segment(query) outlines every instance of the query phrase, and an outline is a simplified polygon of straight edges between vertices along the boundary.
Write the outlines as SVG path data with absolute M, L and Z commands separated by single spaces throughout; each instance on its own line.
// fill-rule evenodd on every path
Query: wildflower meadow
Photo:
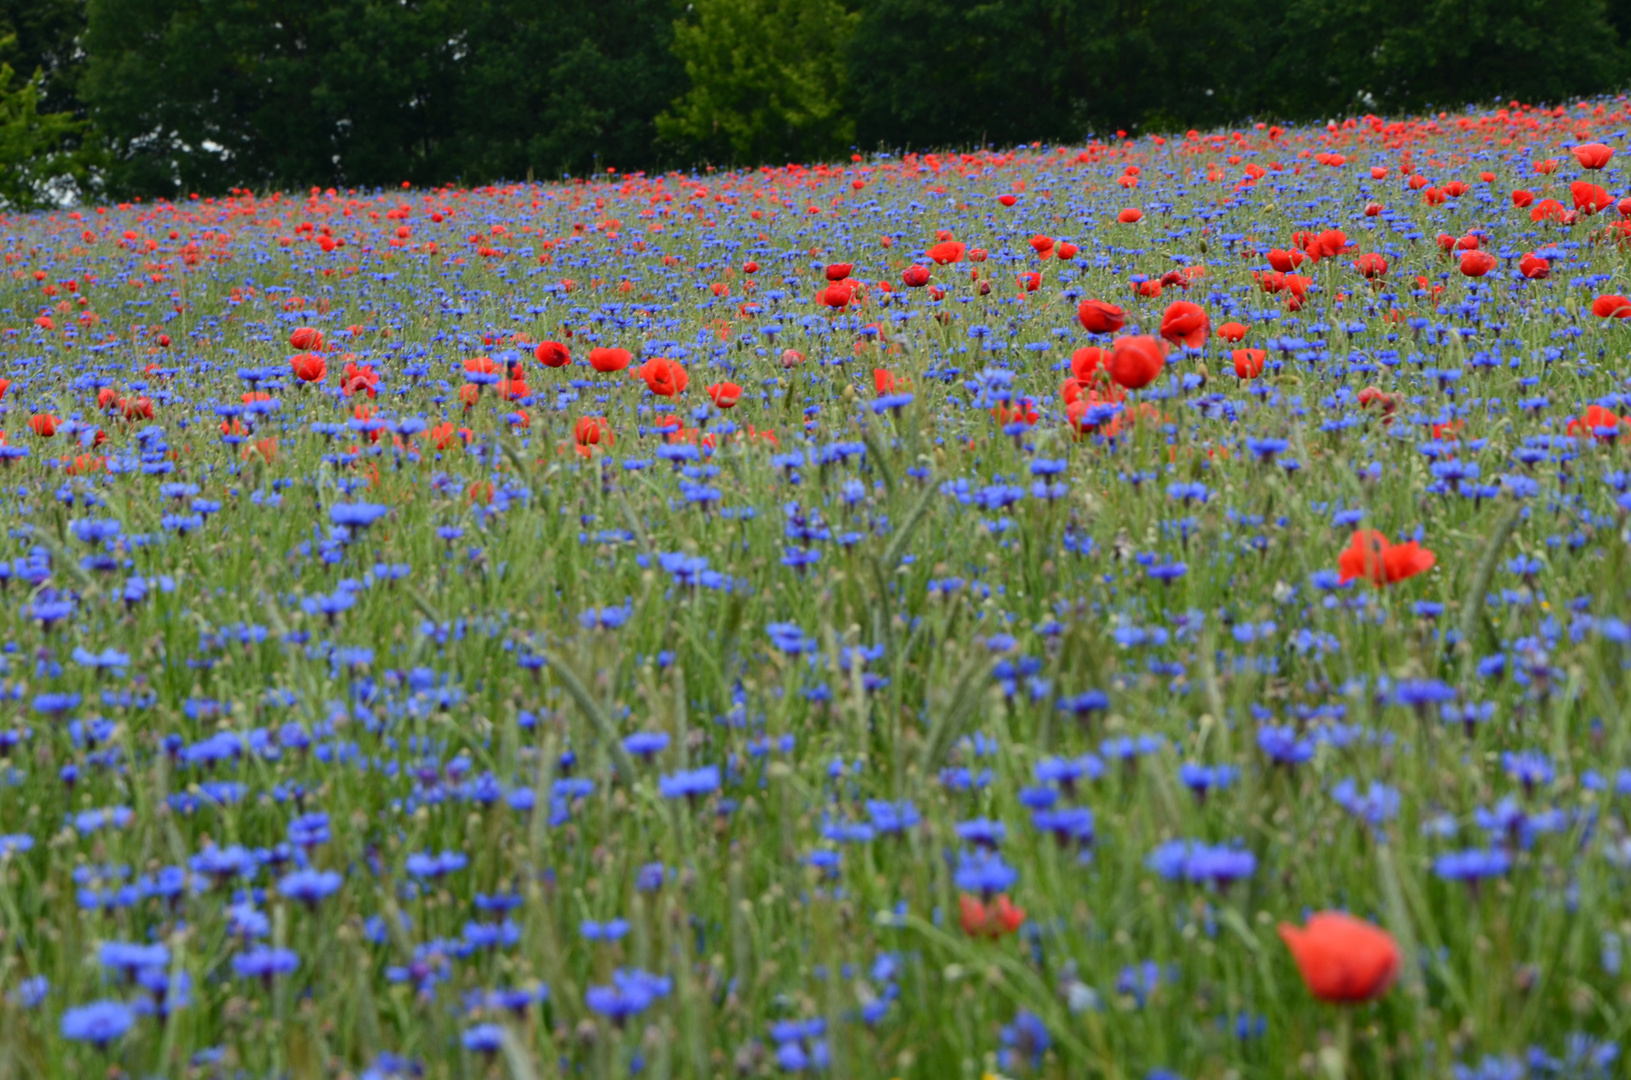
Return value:
M 0 314 L 0 1078 L 858 1078 L 1583 1078 L 1620 1076 L 1631 1009 L 1631 719 L 1626 716 L 1631 417 L 1631 106 L 1622 98 L 1284 128 L 1269 126 L 808 165 L 458 188 L 321 189 L 96 206 L 5 219 Z

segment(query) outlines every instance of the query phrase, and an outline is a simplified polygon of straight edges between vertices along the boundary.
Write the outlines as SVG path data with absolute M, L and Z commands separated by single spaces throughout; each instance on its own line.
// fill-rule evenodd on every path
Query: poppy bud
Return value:
M 903 282 L 909 287 L 916 288 L 922 287 L 927 284 L 930 279 L 930 270 L 924 266 L 915 264 L 905 269 L 902 275 Z

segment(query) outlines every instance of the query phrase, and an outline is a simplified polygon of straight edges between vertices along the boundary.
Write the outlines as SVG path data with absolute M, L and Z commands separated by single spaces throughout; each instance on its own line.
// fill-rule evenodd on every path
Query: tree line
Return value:
M 466 183 L 711 164 L 722 167 L 829 158 L 859 150 L 964 147 L 1203 127 L 1255 118 L 1288 121 L 1445 108 L 1498 98 L 1542 103 L 1631 84 L 1631 3 L 1618 0 L 1156 0 L 0 0 L 0 199 L 23 206 L 67 182 L 104 196 L 161 195 L 252 187 Z

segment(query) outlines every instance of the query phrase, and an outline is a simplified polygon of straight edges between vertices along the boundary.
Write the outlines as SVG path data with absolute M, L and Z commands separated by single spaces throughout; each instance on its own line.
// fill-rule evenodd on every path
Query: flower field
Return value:
M 964 153 L 861 157 L 836 165 L 463 188 L 252 193 L 9 218 L 0 283 L 0 501 L 8 527 L 0 583 L 0 1077 L 270 1077 L 1181 1077 L 1612 1077 L 1631 1021 L 1627 513 L 1631 508 L 1631 194 L 1623 154 L 1631 110 L 1624 99 Z

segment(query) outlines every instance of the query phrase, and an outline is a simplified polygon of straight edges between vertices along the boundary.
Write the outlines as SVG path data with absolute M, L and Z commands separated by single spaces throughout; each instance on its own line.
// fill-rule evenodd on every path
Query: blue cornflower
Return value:
M 710 793 L 720 786 L 720 769 L 716 764 L 697 769 L 679 772 L 659 777 L 659 791 L 664 798 L 693 798 Z
M 136 1014 L 132 1008 L 119 1001 L 100 1001 L 87 1005 L 68 1009 L 62 1014 L 60 1029 L 64 1038 L 75 1041 L 88 1042 L 100 1048 L 104 1047 L 122 1037 L 136 1021 Z
M 303 869 L 292 872 L 279 881 L 278 890 L 282 895 L 313 907 L 340 888 L 342 883 L 342 877 L 338 872 Z

